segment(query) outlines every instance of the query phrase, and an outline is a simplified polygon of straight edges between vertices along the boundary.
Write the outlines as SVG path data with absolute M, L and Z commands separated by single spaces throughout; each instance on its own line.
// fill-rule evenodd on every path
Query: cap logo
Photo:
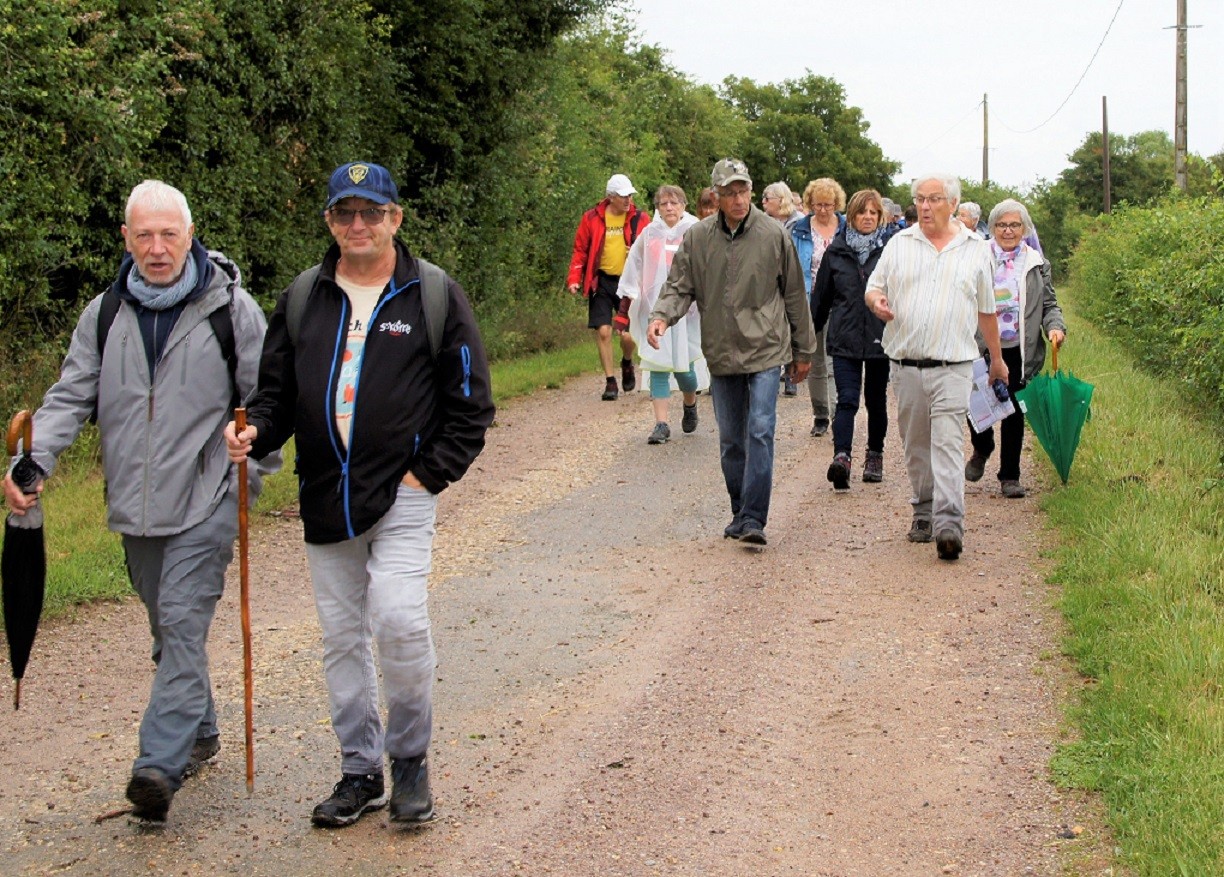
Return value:
M 352 183 L 359 185 L 365 180 L 369 172 L 369 166 L 362 164 L 354 164 L 348 169 L 347 174 Z

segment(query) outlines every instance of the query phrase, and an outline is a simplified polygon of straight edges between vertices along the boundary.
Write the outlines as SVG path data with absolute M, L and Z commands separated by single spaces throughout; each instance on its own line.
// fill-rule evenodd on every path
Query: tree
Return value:
M 721 95 L 747 123 L 747 131 L 739 153 L 760 186 L 779 179 L 800 192 L 811 178 L 831 177 L 837 180 L 848 193 L 865 187 L 888 191 L 893 175 L 900 170 L 899 164 L 885 158 L 879 146 L 866 135 L 869 127 L 859 108 L 846 106 L 844 88 L 834 80 L 809 73 L 804 78 L 759 86 L 750 79 L 729 77 L 723 82 Z

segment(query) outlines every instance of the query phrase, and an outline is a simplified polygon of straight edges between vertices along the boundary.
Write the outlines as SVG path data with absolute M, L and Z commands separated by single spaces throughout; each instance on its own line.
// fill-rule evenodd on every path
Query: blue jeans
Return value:
M 427 578 L 430 570 L 437 498 L 429 492 L 400 485 L 394 505 L 372 528 L 354 539 L 330 544 L 307 544 L 307 553 L 323 639 L 323 664 L 328 687 L 332 724 L 342 750 L 341 772 L 348 774 L 382 774 L 384 749 L 393 758 L 412 758 L 427 751 L 432 731 L 432 685 L 436 660 L 427 606 Z M 379 714 L 379 668 L 387 702 L 386 732 Z M 379 667 L 374 664 L 373 640 L 378 642 Z
M 856 416 L 859 408 L 861 394 L 867 410 L 867 450 L 882 453 L 888 425 L 887 398 L 890 364 L 886 359 L 859 359 L 833 356 L 833 368 L 837 391 L 836 413 L 832 423 L 834 452 L 851 455 L 852 450 Z
M 719 432 L 721 465 L 735 521 L 766 526 L 771 495 L 777 396 L 781 368 L 775 367 L 756 373 L 719 376 L 711 376 L 711 390 Z

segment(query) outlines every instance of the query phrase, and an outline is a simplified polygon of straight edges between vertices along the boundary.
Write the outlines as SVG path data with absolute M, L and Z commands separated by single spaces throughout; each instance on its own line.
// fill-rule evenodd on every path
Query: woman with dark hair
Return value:
M 849 489 L 855 417 L 862 397 L 867 409 L 868 437 L 862 481 L 881 482 L 884 443 L 888 425 L 886 396 L 890 364 L 881 344 L 884 323 L 869 310 L 863 298 L 868 280 L 892 231 L 886 222 L 882 198 L 876 190 L 864 190 L 854 193 L 847 206 L 846 223 L 826 249 L 817 274 L 811 298 L 814 323 L 818 333 L 827 326 L 826 348 L 832 359 L 837 398 L 833 427 L 834 457 L 826 476 L 838 491 Z
M 718 212 L 719 206 L 719 198 L 717 190 L 712 187 L 705 187 L 699 194 L 697 202 L 696 216 L 699 221 Z

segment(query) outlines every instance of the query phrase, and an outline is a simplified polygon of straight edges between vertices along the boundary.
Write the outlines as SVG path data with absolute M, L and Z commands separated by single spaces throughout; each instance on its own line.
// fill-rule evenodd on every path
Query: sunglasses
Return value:
M 370 207 L 357 210 L 349 208 L 336 207 L 329 210 L 330 215 L 335 223 L 342 226 L 351 225 L 359 213 L 365 225 L 370 226 L 381 224 L 384 218 L 389 212 L 388 208 Z

